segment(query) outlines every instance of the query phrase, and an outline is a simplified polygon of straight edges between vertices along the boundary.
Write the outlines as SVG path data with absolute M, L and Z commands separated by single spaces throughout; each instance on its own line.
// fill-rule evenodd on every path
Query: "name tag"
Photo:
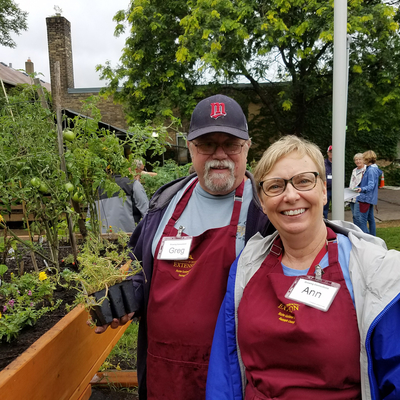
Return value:
M 190 252 L 192 239 L 192 236 L 186 236 L 182 237 L 163 237 L 161 243 L 159 251 L 156 259 L 163 260 L 185 260 L 189 259 Z
M 329 175 L 328 173 L 327 178 L 327 179 L 332 180 L 332 175 Z
M 296 279 L 288 291 L 285 295 L 286 298 L 296 301 L 325 312 L 328 311 L 340 288 L 340 284 L 325 280 L 317 280 L 311 276 L 304 276 L 296 278 Z

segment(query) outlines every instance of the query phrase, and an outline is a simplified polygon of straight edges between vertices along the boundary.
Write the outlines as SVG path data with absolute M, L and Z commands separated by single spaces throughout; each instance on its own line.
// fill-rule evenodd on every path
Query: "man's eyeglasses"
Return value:
M 294 188 L 299 191 L 308 191 L 313 189 L 316 185 L 317 179 L 320 173 L 316 172 L 303 172 L 305 173 L 298 174 L 289 179 L 279 178 L 273 178 L 262 181 L 259 184 L 266 196 L 272 197 L 277 196 L 283 193 L 286 189 L 288 183 L 291 183 Z
M 214 154 L 218 147 L 222 147 L 223 151 L 228 155 L 238 154 L 241 153 L 242 149 L 245 144 L 245 142 L 241 144 L 233 142 L 225 142 L 221 144 L 218 144 L 214 142 L 206 142 L 196 143 L 192 142 L 196 147 L 199 154 L 206 155 L 210 155 Z

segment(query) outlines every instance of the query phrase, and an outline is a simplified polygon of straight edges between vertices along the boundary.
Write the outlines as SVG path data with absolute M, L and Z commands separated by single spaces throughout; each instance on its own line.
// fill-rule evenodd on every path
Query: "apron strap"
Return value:
M 243 198 L 244 186 L 245 181 L 243 180 L 242 182 L 236 190 L 235 193 L 233 210 L 230 223 L 231 226 L 237 226 L 239 221 L 241 207 L 243 202 Z
M 198 182 L 198 178 L 195 178 L 193 181 L 187 188 L 176 206 L 174 211 L 167 225 L 169 227 L 173 227 L 185 208 L 192 194 L 195 187 Z
M 332 229 L 327 227 L 327 236 L 326 245 L 321 249 L 317 255 L 308 271 L 308 275 L 313 275 L 315 272 L 315 266 L 319 264 L 319 263 L 327 252 L 328 252 L 329 267 L 338 263 L 338 251 L 337 236 Z M 271 270 L 275 267 L 277 263 L 281 263 L 283 252 L 283 247 L 282 242 L 280 237 L 278 236 L 274 241 L 271 247 L 270 253 L 264 261 L 264 265 L 268 265 Z

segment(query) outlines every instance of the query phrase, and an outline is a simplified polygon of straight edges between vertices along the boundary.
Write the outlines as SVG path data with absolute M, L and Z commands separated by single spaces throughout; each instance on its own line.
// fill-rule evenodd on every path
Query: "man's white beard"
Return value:
M 206 188 L 211 192 L 229 192 L 233 190 L 233 186 L 235 182 L 234 169 L 235 171 L 235 163 L 230 160 L 224 160 L 220 161 L 216 160 L 206 161 L 205 166 L 204 176 L 205 184 Z M 226 176 L 225 173 L 218 174 L 214 169 L 212 174 L 210 174 L 211 168 L 215 168 L 220 167 L 228 168 L 230 172 L 230 175 Z

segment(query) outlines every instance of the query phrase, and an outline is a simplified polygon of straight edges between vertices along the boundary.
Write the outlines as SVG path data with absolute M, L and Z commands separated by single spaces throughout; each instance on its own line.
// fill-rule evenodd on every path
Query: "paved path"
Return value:
M 378 190 L 378 212 L 374 212 L 375 219 L 378 224 L 382 222 L 397 220 L 400 220 L 400 187 L 386 186 Z M 352 221 L 352 215 L 351 211 L 345 211 L 345 221 Z M 331 213 L 328 214 L 328 219 L 331 218 Z

